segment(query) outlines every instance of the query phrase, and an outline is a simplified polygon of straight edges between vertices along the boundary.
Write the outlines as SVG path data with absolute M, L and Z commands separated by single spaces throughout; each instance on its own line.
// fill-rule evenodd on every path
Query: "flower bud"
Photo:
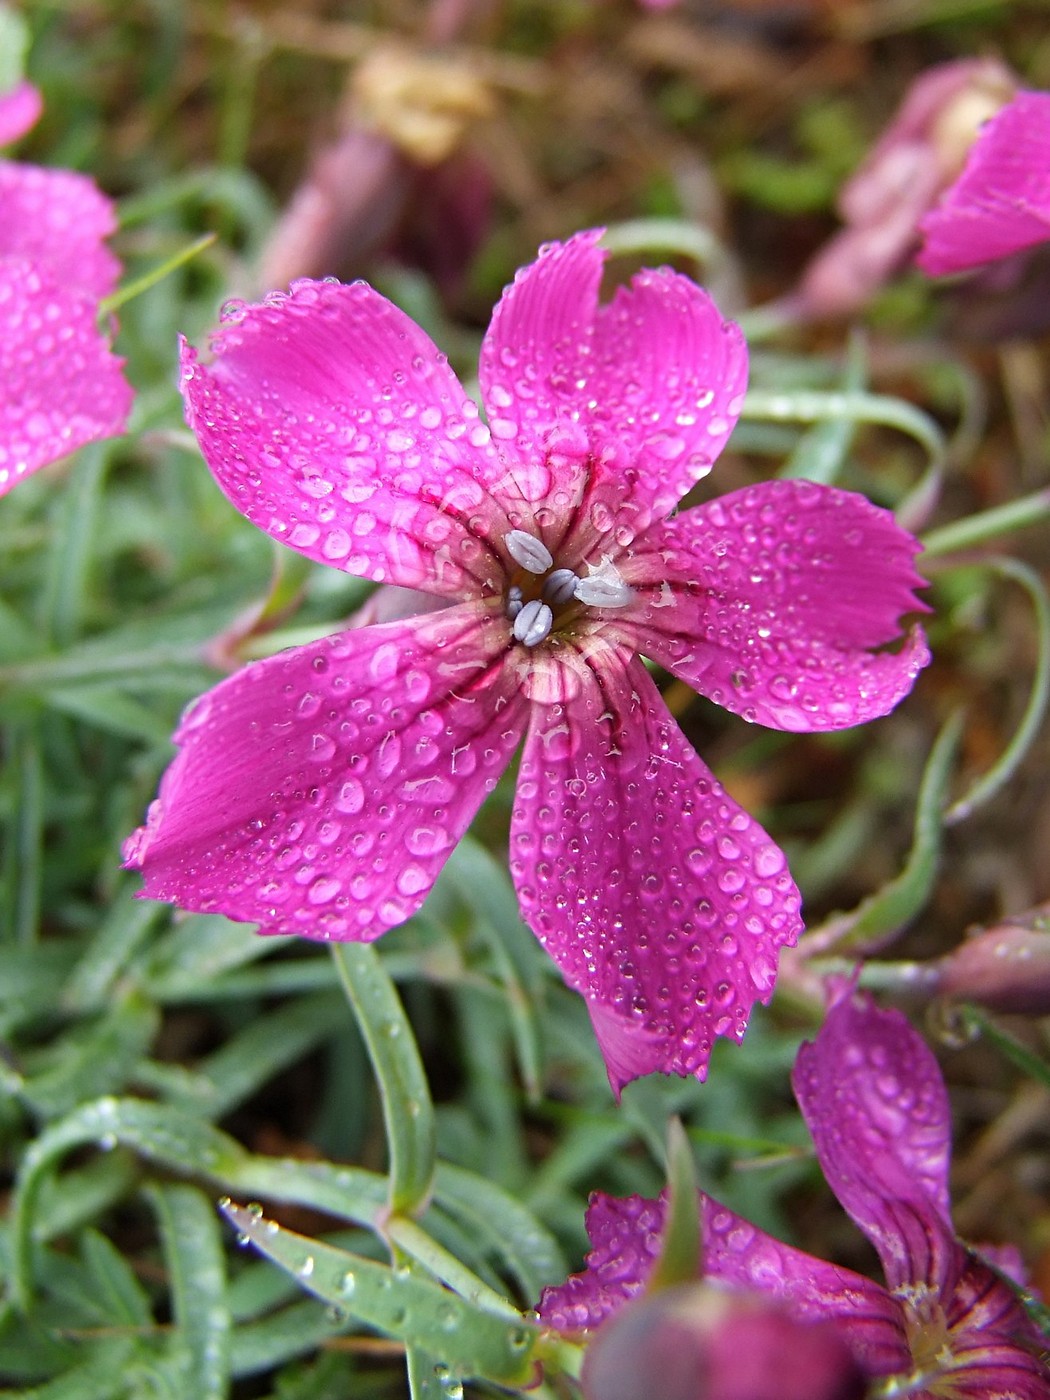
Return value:
M 963 941 L 957 948 L 934 964 L 938 977 L 937 991 L 946 998 L 973 1002 L 991 1011 L 1042 1016 L 1050 1014 L 1050 905 L 1044 905 L 1022 916 L 990 927 Z
M 773 1301 L 731 1293 L 697 1282 L 644 1296 L 630 1303 L 600 1328 L 585 1358 L 581 1384 L 586 1400 L 636 1400 L 649 1394 L 662 1400 L 862 1400 L 865 1382 L 844 1341 L 831 1324 L 798 1322 Z
M 850 315 L 861 309 L 904 265 L 917 244 L 919 222 L 959 173 L 982 122 L 1002 108 L 1017 92 L 1017 81 L 1008 69 L 992 58 L 947 63 L 929 69 L 916 80 L 893 120 L 839 195 L 838 207 L 846 226 L 812 258 L 790 303 L 802 317 Z

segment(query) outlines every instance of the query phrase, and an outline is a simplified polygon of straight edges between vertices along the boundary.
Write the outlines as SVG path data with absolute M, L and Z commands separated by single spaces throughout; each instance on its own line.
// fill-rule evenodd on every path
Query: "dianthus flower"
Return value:
M 917 630 L 898 652 L 868 650 L 899 636 L 898 617 L 915 607 L 914 540 L 860 496 L 798 481 L 767 482 L 671 517 L 678 500 L 710 467 L 739 414 L 746 381 L 746 344 L 699 287 L 673 270 L 644 271 L 599 309 L 600 234 L 590 231 L 544 249 L 503 294 L 481 349 L 480 380 L 487 425 L 426 334 L 367 285 L 303 282 L 257 306 L 236 306 L 214 339 L 211 365 L 184 349 L 183 380 L 189 422 L 220 485 L 249 520 L 308 556 L 360 575 L 437 594 L 452 604 L 436 612 L 345 632 L 256 663 L 227 679 L 189 710 L 175 739 L 181 747 L 146 822 L 125 849 L 150 896 L 259 923 L 266 932 L 370 940 L 417 911 L 449 853 L 525 738 L 511 829 L 511 868 L 524 917 L 588 1006 L 614 1088 L 649 1070 L 703 1074 L 714 1035 L 742 1036 L 751 1004 L 772 994 L 778 949 L 797 937 L 799 900 L 779 849 L 719 785 L 678 730 L 639 652 L 750 720 L 798 731 L 844 726 L 887 712 L 908 689 L 928 654 Z
M 89 178 L 77 173 L 0 160 L 0 496 L 37 469 L 92 441 L 123 432 L 131 400 L 131 390 L 98 325 L 100 301 L 114 290 L 121 267 L 102 242 L 116 227 L 112 204 Z M 24 81 L 0 99 L 0 140 L 16 140 L 36 121 L 40 110 L 39 94 Z
M 925 242 L 916 262 L 930 276 L 965 271 L 1050 240 L 1050 93 L 1024 91 L 987 120 L 970 150 L 962 173 L 919 224 Z
M 950 1114 L 946 1090 L 934 1055 L 900 1012 L 875 1008 L 869 999 L 847 991 L 833 1007 L 815 1041 L 800 1048 L 793 1078 L 795 1093 L 814 1140 L 818 1161 L 834 1194 L 879 1253 L 887 1286 L 784 1245 L 701 1193 L 704 1277 L 732 1288 L 774 1295 L 797 1321 L 829 1320 L 837 1326 L 869 1380 L 907 1376 L 910 1388 L 900 1390 L 916 1400 L 1047 1400 L 1050 1372 L 1040 1354 L 1048 1344 L 1030 1320 L 1015 1290 L 988 1258 L 1012 1274 L 1021 1272 L 1012 1249 L 979 1253 L 956 1239 L 949 1207 Z M 618 1201 L 598 1193 L 591 1200 L 586 1223 L 593 1246 L 586 1271 L 543 1293 L 539 1312 L 548 1326 L 571 1332 L 597 1327 L 643 1290 L 661 1247 L 664 1203 L 635 1196 Z
M 914 80 L 896 114 L 857 170 L 843 186 L 836 202 L 845 226 L 820 249 L 804 271 L 799 286 L 787 304 L 802 316 L 851 316 L 864 309 L 880 289 L 908 263 L 916 247 L 920 222 L 962 169 L 968 152 L 984 123 L 1017 93 L 1017 78 L 995 58 L 957 60 L 932 66 Z

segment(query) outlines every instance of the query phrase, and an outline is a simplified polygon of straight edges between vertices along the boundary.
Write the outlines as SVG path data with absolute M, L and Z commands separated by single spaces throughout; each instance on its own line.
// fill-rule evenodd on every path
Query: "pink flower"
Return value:
M 769 1297 L 731 1292 L 701 1281 L 642 1295 L 625 1306 L 599 1332 L 584 1356 L 580 1385 L 585 1400 L 636 1400 L 648 1394 L 663 1400 L 863 1400 L 868 1386 L 839 1331 L 829 1322 L 799 1322 Z
M 188 347 L 182 360 L 188 419 L 222 488 L 252 522 L 309 556 L 363 576 L 439 594 L 451 607 L 343 633 L 247 667 L 204 697 L 184 718 L 158 801 L 125 852 L 151 896 L 260 923 L 264 931 L 371 940 L 418 910 L 446 858 L 526 737 L 511 827 L 511 866 L 523 914 L 570 984 L 585 996 L 614 1088 L 649 1070 L 703 1074 L 714 1035 L 742 1036 L 751 1004 L 772 994 L 778 948 L 797 937 L 799 900 L 780 851 L 718 784 L 677 728 L 638 652 L 748 719 L 795 731 L 841 727 L 885 713 L 906 693 L 928 654 L 917 630 L 898 652 L 870 651 L 898 636 L 898 617 L 915 607 L 914 540 L 862 497 L 797 481 L 767 482 L 671 517 L 679 498 L 708 471 L 740 412 L 746 377 L 746 345 L 701 289 L 672 270 L 642 272 L 603 309 L 597 305 L 603 258 L 596 231 L 545 248 L 504 293 L 482 347 L 480 377 L 488 425 L 425 333 L 366 284 L 302 283 L 226 319 L 206 367 Z
M 837 205 L 845 225 L 810 261 L 790 302 L 804 316 L 847 316 L 863 309 L 885 284 L 905 267 L 916 246 L 920 222 L 946 187 L 956 178 L 981 124 L 1013 96 L 1017 85 L 1013 73 L 997 60 L 985 58 L 943 63 L 924 71 L 910 87 L 898 112 L 840 193 Z
M 934 1056 L 903 1015 L 848 992 L 832 1008 L 816 1040 L 800 1049 L 793 1084 L 829 1186 L 880 1255 L 887 1287 L 778 1242 L 705 1195 L 701 1196 L 705 1277 L 733 1288 L 775 1295 L 797 1321 L 831 1320 L 837 1326 L 869 1379 L 910 1375 L 917 1386 L 906 1393 L 923 1400 L 949 1396 L 977 1400 L 1046 1400 L 1050 1372 L 1038 1353 L 1046 1345 L 1013 1290 L 987 1259 L 959 1241 L 952 1230 L 948 1193 L 950 1119 L 947 1093 Z M 565 1332 L 597 1327 L 644 1288 L 660 1246 L 664 1204 L 635 1196 L 618 1201 L 598 1193 L 592 1198 L 586 1223 L 593 1246 L 586 1271 L 544 1292 L 539 1309 L 546 1324 Z M 1017 1268 L 1011 1251 L 987 1251 L 1011 1275 Z
M 99 302 L 115 288 L 120 267 L 102 241 L 115 227 L 113 207 L 90 179 L 74 172 L 0 160 L 0 456 L 0 496 L 37 469 L 90 442 L 123 432 L 132 395 L 121 371 L 122 361 L 115 357 L 98 328 Z M 0 137 L 11 141 L 24 133 L 40 113 L 39 95 L 24 82 L 0 99 Z
M 972 147 L 961 175 L 919 224 L 925 243 L 916 261 L 932 277 L 967 270 L 1050 240 L 1050 93 L 1021 92 L 985 124 Z

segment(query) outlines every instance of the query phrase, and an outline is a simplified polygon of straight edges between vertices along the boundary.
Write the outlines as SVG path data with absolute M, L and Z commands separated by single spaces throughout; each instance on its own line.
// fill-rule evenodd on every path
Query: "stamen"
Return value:
M 574 598 L 587 605 L 596 607 L 619 608 L 627 605 L 633 597 L 633 590 L 625 582 L 609 556 L 604 556 L 601 563 L 597 568 L 589 564 L 590 574 L 575 585 Z
M 542 590 L 542 597 L 552 604 L 560 606 L 570 601 L 575 595 L 575 590 L 579 580 L 577 575 L 571 570 L 567 568 L 561 568 L 552 571 L 544 582 Z
M 508 552 L 514 561 L 529 572 L 538 575 L 546 573 L 553 565 L 553 556 L 541 541 L 527 532 L 519 529 L 514 529 L 505 535 L 504 542 Z
M 513 627 L 513 637 L 527 647 L 536 646 L 548 636 L 553 626 L 553 613 L 551 608 L 539 599 L 533 599 L 524 605 L 514 618 Z
M 510 619 L 514 619 L 521 611 L 523 604 L 523 597 L 521 588 L 517 585 L 513 585 L 508 589 L 505 615 Z

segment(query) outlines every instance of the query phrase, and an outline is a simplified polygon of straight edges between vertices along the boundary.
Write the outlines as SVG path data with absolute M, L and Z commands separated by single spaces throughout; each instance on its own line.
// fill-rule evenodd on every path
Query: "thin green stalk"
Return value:
M 782 422 L 822 422 L 840 420 L 855 423 L 875 424 L 894 428 L 909 435 L 921 444 L 927 452 L 930 468 L 939 472 L 946 457 L 946 444 L 940 428 L 930 416 L 906 401 L 895 397 L 870 393 L 812 390 L 770 391 L 751 389 L 746 396 L 742 412 L 743 420 Z
M 799 948 L 810 957 L 827 952 L 841 955 L 862 954 L 903 929 L 924 907 L 934 883 L 942 845 L 945 803 L 962 729 L 962 713 L 957 711 L 951 715 L 938 734 L 925 767 L 917 799 L 912 845 L 901 873 L 847 914 L 835 916 L 822 927 L 805 934 Z
M 945 814 L 946 824 L 957 824 L 1000 791 L 1017 771 L 1027 755 L 1040 730 L 1050 702 L 1050 598 L 1038 574 L 1023 562 L 1007 557 L 995 557 L 980 561 L 1001 576 L 1019 584 L 1028 594 L 1034 610 L 1037 647 L 1036 663 L 1029 698 L 1016 731 L 997 761 Z
M 345 993 L 352 1006 L 369 1053 L 380 1090 L 389 1151 L 390 1208 L 394 1214 L 414 1215 L 424 1209 L 431 1194 L 435 1162 L 435 1126 L 429 1089 L 412 1029 L 393 983 L 370 943 L 333 943 L 332 953 Z
M 120 287 L 100 303 L 100 317 L 104 319 L 141 294 L 147 291 L 216 242 L 217 235 L 211 232 L 198 238 L 178 251 L 159 265 Z
M 931 531 L 922 537 L 925 558 L 967 550 L 1012 531 L 1043 523 L 1050 519 L 1050 488 L 1045 488 L 1019 499 L 947 524 Z

